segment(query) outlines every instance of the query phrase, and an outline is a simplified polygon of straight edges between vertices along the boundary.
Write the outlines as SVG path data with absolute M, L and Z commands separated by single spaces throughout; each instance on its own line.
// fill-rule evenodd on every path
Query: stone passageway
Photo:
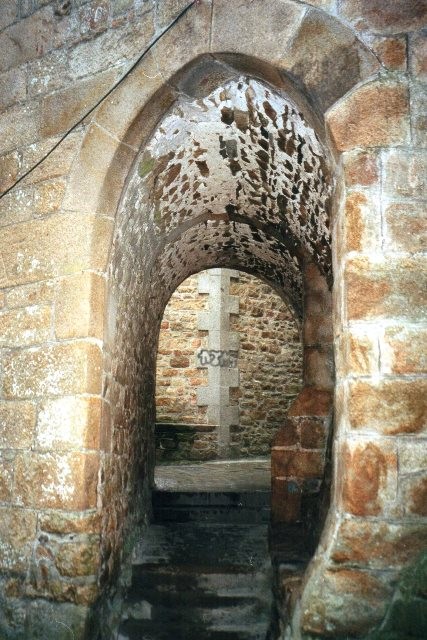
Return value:
M 119 636 L 119 640 L 264 640 L 270 637 L 272 594 L 271 566 L 268 545 L 268 532 L 270 492 L 269 488 L 270 472 L 268 460 L 223 462 L 157 468 L 156 487 L 153 498 L 154 522 L 134 550 L 131 585 L 127 598 Z

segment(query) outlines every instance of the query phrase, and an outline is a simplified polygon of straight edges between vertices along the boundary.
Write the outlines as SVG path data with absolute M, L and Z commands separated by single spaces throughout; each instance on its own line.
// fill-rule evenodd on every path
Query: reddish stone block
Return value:
M 325 637 L 350 637 L 364 636 L 383 619 L 393 590 L 384 580 L 368 572 L 355 569 L 336 569 L 335 567 L 323 572 L 319 581 L 311 583 L 310 596 L 304 600 L 302 610 L 301 625 L 304 632 Z
M 318 451 L 291 449 L 293 450 L 286 450 L 276 451 L 272 459 L 272 476 L 283 478 L 317 478 L 323 476 L 324 457 L 322 452 Z
M 58 570 L 61 575 L 71 577 L 96 575 L 98 570 L 99 562 L 99 541 L 96 539 L 90 542 L 63 542 L 58 548 L 55 557 L 55 564 Z
M 346 253 L 351 251 L 364 252 L 368 252 L 376 249 L 380 247 L 380 233 L 381 217 L 378 209 L 379 205 L 369 199 L 365 193 L 359 192 L 352 192 L 347 196 L 343 213 L 344 217 L 344 227 L 345 239 L 343 249 Z
M 370 186 L 377 183 L 379 176 L 378 158 L 375 152 L 357 151 L 356 152 L 344 154 L 344 171 L 345 181 L 348 186 L 360 185 L 361 186 Z
M 315 416 L 321 416 L 326 417 L 330 413 L 332 406 L 332 394 L 330 391 L 307 386 L 302 390 L 294 401 L 289 409 L 288 414 L 289 417 L 300 417 L 304 416 L 308 417 Z
M 357 441 L 343 447 L 341 464 L 343 489 L 342 497 L 344 510 L 355 515 L 365 516 L 370 515 L 379 515 L 385 511 L 396 498 L 397 472 L 397 455 L 394 447 L 387 443 L 380 441 L 373 442 L 369 441 L 361 442 Z
M 339 7 L 340 13 L 346 19 L 351 21 L 358 30 L 367 30 L 375 33 L 392 34 L 415 30 L 424 28 L 427 22 L 427 3 L 423 0 L 394 0 L 390 2 L 385 2 L 382 0 L 341 0 Z
M 405 433 L 422 433 L 427 427 L 427 380 L 387 380 L 377 383 L 354 381 L 349 383 L 349 421 L 352 428 L 371 430 L 390 435 Z
M 297 423 L 295 420 L 286 420 L 284 425 L 277 431 L 274 437 L 272 444 L 272 451 L 277 447 L 284 447 L 296 445 L 299 441 L 299 437 Z
M 378 372 L 379 360 L 379 349 L 377 336 L 371 327 L 367 326 L 358 330 L 352 327 L 351 331 L 347 335 L 345 340 L 347 348 L 345 354 L 346 359 L 344 363 L 346 375 L 371 375 Z
M 352 258 L 348 259 L 345 267 L 344 280 L 347 290 L 347 320 L 365 319 L 381 317 L 402 318 L 419 321 L 427 305 L 427 290 L 425 260 L 421 255 L 416 258 L 398 258 L 382 262 L 370 262 L 368 258 Z
M 334 562 L 342 564 L 346 563 L 354 565 L 365 566 L 377 569 L 388 569 L 390 565 L 390 558 L 393 558 L 393 566 L 397 568 L 405 566 L 410 560 L 427 547 L 427 528 L 421 525 L 397 524 L 386 522 L 369 521 L 354 519 L 343 521 L 338 531 L 331 557 Z
M 362 86 L 346 96 L 329 110 L 326 118 L 331 137 L 338 151 L 345 151 L 360 147 L 389 146 L 395 144 L 402 144 L 408 140 L 409 132 L 409 98 L 407 86 L 400 84 L 381 81 L 375 81 Z
M 396 37 L 376 38 L 373 42 L 373 49 L 380 59 L 382 63 L 387 69 L 405 71 L 407 62 L 407 57 L 406 36 L 394 36 Z
M 301 505 L 301 497 L 302 493 L 300 485 L 294 481 L 290 481 L 282 478 L 273 478 L 271 488 L 271 515 L 273 523 L 288 522 L 296 522 L 300 519 Z
M 311 449 L 323 449 L 326 443 L 326 428 L 324 420 L 317 418 L 302 418 L 300 426 L 301 447 Z
M 409 202 L 404 204 L 400 203 L 394 203 L 389 205 L 386 209 L 384 214 L 385 226 L 385 245 L 388 250 L 397 251 L 405 251 L 409 253 L 415 253 L 423 251 L 427 245 L 427 217 L 425 205 Z
M 424 471 L 423 476 L 416 476 L 407 478 L 402 481 L 402 502 L 405 506 L 405 510 L 408 515 L 427 516 L 427 478 Z
M 384 341 L 381 347 L 381 357 L 382 369 L 384 373 L 395 373 L 399 374 L 418 373 L 427 373 L 427 329 L 421 326 L 419 327 L 392 326 L 386 328 L 384 332 Z

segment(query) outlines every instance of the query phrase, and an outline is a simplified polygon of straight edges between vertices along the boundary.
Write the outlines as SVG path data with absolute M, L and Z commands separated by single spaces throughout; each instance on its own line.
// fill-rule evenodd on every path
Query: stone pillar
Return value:
M 238 297 L 229 294 L 230 286 L 230 278 L 238 278 L 238 272 L 231 270 L 218 268 L 203 272 L 199 276 L 199 293 L 207 293 L 209 297 L 209 310 L 199 313 L 198 329 L 208 331 L 208 351 L 212 360 L 208 365 L 197 364 L 208 367 L 208 386 L 198 389 L 198 406 L 208 406 L 208 423 L 218 425 L 218 451 L 220 457 L 225 457 L 229 454 L 230 436 L 230 426 L 239 422 L 239 409 L 237 405 L 230 405 L 229 391 L 231 387 L 239 387 L 239 375 L 237 366 L 229 366 L 237 363 L 237 357 L 234 362 L 230 362 L 229 357 L 230 352 L 237 352 L 239 348 L 239 337 L 237 333 L 230 330 L 230 313 L 238 313 L 239 307 Z

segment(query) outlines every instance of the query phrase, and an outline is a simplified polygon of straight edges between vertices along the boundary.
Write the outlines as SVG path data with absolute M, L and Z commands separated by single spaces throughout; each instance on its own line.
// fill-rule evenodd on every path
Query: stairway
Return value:
M 131 583 L 119 632 L 118 640 L 266 640 L 270 623 L 272 578 L 268 548 L 269 490 L 247 492 L 226 491 L 200 492 L 155 491 L 153 498 L 154 522 L 135 549 Z

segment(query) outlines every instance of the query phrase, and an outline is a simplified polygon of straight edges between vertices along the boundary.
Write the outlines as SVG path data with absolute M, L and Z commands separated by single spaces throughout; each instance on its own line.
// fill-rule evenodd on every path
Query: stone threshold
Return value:
M 158 491 L 188 492 L 237 491 L 241 492 L 248 491 L 263 491 L 270 490 L 271 480 L 271 463 L 269 458 L 253 458 L 255 459 L 210 461 L 195 464 L 177 465 L 160 465 L 155 468 L 154 489 Z

